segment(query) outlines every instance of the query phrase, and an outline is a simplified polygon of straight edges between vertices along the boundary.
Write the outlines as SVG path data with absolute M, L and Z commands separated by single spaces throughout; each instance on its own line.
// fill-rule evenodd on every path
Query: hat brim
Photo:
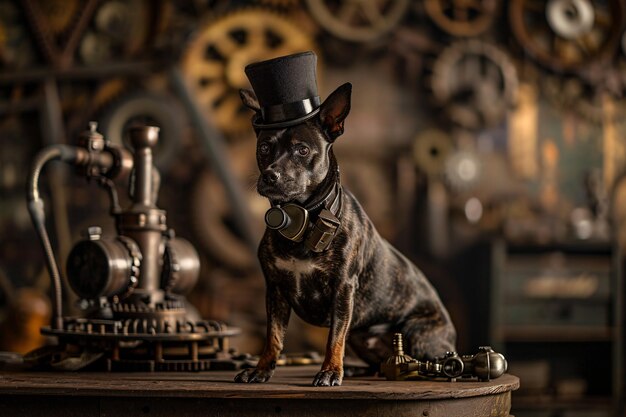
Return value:
M 294 119 L 279 122 L 271 123 L 263 123 L 261 116 L 257 114 L 253 120 L 252 125 L 257 129 L 278 129 L 293 126 L 304 122 L 310 119 L 318 114 L 320 110 L 320 106 L 311 112 L 301 117 Z

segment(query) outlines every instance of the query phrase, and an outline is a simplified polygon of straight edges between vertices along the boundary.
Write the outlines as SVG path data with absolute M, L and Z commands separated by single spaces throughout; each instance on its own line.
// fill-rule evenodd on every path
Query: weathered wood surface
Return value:
M 237 384 L 233 382 L 235 372 L 212 372 L 177 374 L 167 373 L 0 373 L 0 416 L 81 416 L 118 417 L 126 415 L 175 416 L 246 416 L 295 415 L 299 417 L 316 416 L 427 416 L 431 417 L 444 416 L 474 417 L 481 416 L 508 416 L 511 402 L 511 392 L 519 387 L 519 379 L 509 374 L 490 382 L 442 382 L 428 381 L 394 382 L 372 377 L 346 378 L 342 387 L 311 387 L 311 381 L 317 369 L 313 367 L 279 368 L 271 382 L 264 384 Z
M 409 400 L 428 399 L 460 398 L 489 395 L 514 390 L 519 387 L 519 379 L 508 374 L 489 382 L 387 381 L 381 378 L 370 377 L 346 378 L 341 387 L 312 387 L 311 382 L 318 368 L 314 367 L 279 368 L 270 382 L 263 384 L 240 384 L 232 382 L 236 371 L 227 371 L 192 373 L 37 373 L 0 373 L 0 394 L 25 394 L 107 396 L 152 396 L 218 398 L 258 398 L 367 399 Z

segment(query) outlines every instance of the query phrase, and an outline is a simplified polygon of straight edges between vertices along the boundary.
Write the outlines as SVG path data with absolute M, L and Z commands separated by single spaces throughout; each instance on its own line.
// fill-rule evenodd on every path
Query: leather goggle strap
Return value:
M 327 194 L 323 197 L 308 204 L 307 205 L 305 201 L 305 207 L 309 212 L 313 212 L 320 208 L 320 207 L 324 207 L 328 208 L 329 202 L 334 201 L 341 188 L 340 182 L 338 181 L 333 184 L 333 185 Z
M 331 201 L 327 198 L 325 206 L 318 215 L 315 221 L 308 230 L 305 241 L 305 245 L 314 252 L 322 252 L 329 247 L 338 230 L 341 225 L 340 220 L 342 205 L 342 188 L 337 184 L 334 198 Z
M 337 189 L 337 191 L 334 198 L 330 203 L 331 204 L 326 204 L 326 208 L 336 216 L 339 218 L 341 217 L 342 201 L 342 189 L 338 184 Z

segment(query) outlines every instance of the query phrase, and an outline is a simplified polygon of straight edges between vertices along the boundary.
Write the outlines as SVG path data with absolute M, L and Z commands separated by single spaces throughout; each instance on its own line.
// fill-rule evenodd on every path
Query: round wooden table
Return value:
M 346 378 L 341 387 L 311 387 L 311 382 L 318 367 L 279 367 L 271 381 L 264 384 L 239 384 L 232 382 L 237 371 L 216 371 L 197 373 L 69 373 L 0 372 L 0 415 L 7 416 L 85 417 L 160 416 L 190 417 L 195 416 L 326 416 L 401 416 L 456 417 L 499 416 L 508 417 L 511 405 L 511 392 L 519 387 L 519 378 L 507 374 L 490 382 L 462 381 L 455 382 L 423 381 L 396 382 L 373 377 L 360 377 Z

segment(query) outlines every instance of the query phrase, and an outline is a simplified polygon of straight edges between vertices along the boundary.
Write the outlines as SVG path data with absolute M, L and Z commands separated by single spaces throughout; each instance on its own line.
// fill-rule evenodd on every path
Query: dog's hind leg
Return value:
M 393 354 L 392 342 L 393 340 L 393 331 L 389 329 L 389 326 L 385 325 L 383 330 L 380 326 L 374 326 L 371 328 L 351 330 L 348 339 L 348 343 L 353 352 L 362 360 L 368 364 L 369 368 L 368 374 L 374 374 L 378 372 L 381 364 L 383 362 Z
M 444 309 L 437 308 L 434 306 L 420 306 L 417 310 L 404 321 L 400 331 L 403 333 L 405 351 L 415 359 L 432 359 L 442 356 L 447 352 L 456 350 L 456 332 L 448 314 Z

